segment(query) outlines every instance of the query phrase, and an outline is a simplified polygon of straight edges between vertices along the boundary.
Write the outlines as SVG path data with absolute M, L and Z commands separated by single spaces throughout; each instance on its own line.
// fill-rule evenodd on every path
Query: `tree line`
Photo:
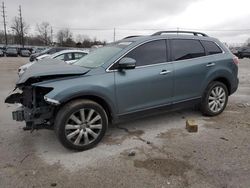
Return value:
M 50 24 L 49 22 L 43 22 L 39 24 L 36 25 L 36 32 L 32 34 L 33 33 L 29 33 L 29 29 L 30 29 L 29 25 L 22 19 L 22 21 L 17 15 L 12 21 L 10 27 L 11 31 L 10 29 L 8 33 L 7 32 L 8 44 L 31 45 L 40 46 L 55 46 L 76 47 L 89 48 L 93 46 L 94 45 L 105 45 L 106 43 L 105 41 L 101 41 L 96 39 L 97 38 L 92 39 L 88 37 L 89 36 L 83 34 L 79 34 L 75 37 L 74 38 L 73 34 L 69 28 L 65 28 L 58 30 L 58 32 L 54 34 L 53 32 L 53 28 Z M 5 38 L 4 31 L 0 32 L 0 43 L 4 45 Z

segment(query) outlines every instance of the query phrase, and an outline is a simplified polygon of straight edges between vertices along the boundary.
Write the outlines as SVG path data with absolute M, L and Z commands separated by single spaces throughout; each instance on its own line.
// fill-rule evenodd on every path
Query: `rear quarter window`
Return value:
M 201 41 L 203 45 L 206 50 L 208 55 L 210 55 L 222 53 L 222 51 L 218 45 L 212 41 Z

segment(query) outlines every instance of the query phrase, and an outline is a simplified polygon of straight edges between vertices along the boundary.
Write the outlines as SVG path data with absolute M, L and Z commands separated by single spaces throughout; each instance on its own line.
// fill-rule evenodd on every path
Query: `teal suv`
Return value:
M 72 65 L 67 64 L 58 60 L 46 59 L 32 65 L 17 81 L 15 91 L 5 99 L 5 103 L 20 103 L 19 107 L 13 113 L 13 120 L 26 122 L 25 130 L 41 129 L 45 128 L 54 130 L 60 141 L 65 147 L 76 150 L 85 150 L 93 147 L 98 144 L 103 137 L 109 125 L 129 116 L 137 116 L 154 112 L 164 108 L 179 108 L 188 105 L 199 105 L 203 115 L 214 116 L 220 114 L 226 107 L 229 95 L 233 94 L 238 88 L 238 59 L 218 40 L 203 33 L 186 31 L 161 31 L 149 36 L 131 36 L 93 51 Z

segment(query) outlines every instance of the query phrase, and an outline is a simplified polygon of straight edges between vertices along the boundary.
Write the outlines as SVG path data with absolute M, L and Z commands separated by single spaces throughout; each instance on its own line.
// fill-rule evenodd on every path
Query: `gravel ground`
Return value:
M 110 127 L 104 139 L 96 148 L 82 152 L 73 152 L 63 148 L 57 140 L 53 131 L 41 130 L 31 133 L 22 131 L 23 124 L 11 120 L 11 112 L 15 107 L 3 103 L 4 99 L 14 87 L 17 76 L 17 68 L 29 60 L 25 58 L 0 58 L 0 112 L 0 187 L 120 187 L 191 187 L 204 188 L 208 187 L 231 188 L 241 187 L 246 188 L 250 187 L 250 78 L 250 59 L 241 60 L 239 72 L 240 82 L 238 91 L 230 97 L 228 105 L 224 113 L 216 117 L 204 117 L 197 111 L 191 109 L 174 112 L 169 112 L 124 123 Z M 198 133 L 188 133 L 185 129 L 185 119 L 195 119 L 199 126 Z

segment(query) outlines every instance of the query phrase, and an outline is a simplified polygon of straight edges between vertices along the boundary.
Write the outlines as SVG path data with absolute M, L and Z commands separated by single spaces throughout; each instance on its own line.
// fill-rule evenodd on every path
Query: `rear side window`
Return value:
M 136 65 L 139 66 L 149 65 L 153 64 L 162 63 L 167 61 L 167 56 L 166 41 L 164 40 L 158 40 L 156 41 L 152 41 L 141 45 L 130 52 L 124 57 L 127 57 L 132 58 L 136 60 Z
M 67 53 L 65 54 L 64 55 L 64 61 L 68 61 L 73 60 L 73 54 L 71 53 Z
M 217 53 L 222 53 L 222 50 L 218 47 L 219 46 L 214 43 L 215 42 L 209 41 L 201 41 L 206 50 L 208 54 L 208 55 L 219 54 Z
M 171 46 L 172 60 L 175 61 L 188 59 L 195 58 L 203 56 L 205 56 L 205 51 L 203 47 L 200 42 L 201 41 L 189 39 L 172 39 L 170 40 Z
M 75 59 L 79 59 L 86 55 L 86 53 L 74 53 Z

